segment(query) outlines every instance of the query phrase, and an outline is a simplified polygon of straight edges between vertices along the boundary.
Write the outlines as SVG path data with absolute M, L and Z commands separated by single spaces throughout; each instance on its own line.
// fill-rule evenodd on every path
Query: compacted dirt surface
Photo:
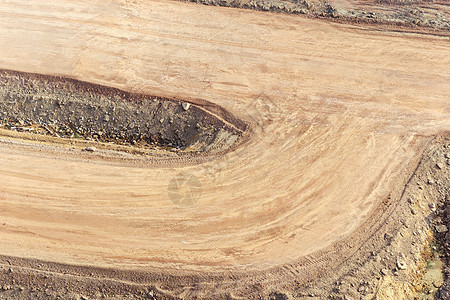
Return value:
M 448 35 L 450 30 L 450 2 L 443 0 L 326 0 L 183 0 L 202 4 L 243 8 L 264 11 L 268 11 L 299 15 L 306 17 L 332 20 L 334 22 L 345 22 L 369 24 L 375 25 L 377 29 L 388 28 L 395 31 L 426 32 L 430 34 Z
M 256 298 L 379 299 L 428 298 L 449 293 L 440 269 L 447 248 L 450 154 L 450 66 L 448 32 L 443 26 L 409 33 L 389 26 L 331 22 L 302 16 L 195 4 L 178 1 L 106 1 L 54 0 L 44 1 L 0 1 L 0 109 L 2 124 L 0 136 L 0 299 L 89 299 Z

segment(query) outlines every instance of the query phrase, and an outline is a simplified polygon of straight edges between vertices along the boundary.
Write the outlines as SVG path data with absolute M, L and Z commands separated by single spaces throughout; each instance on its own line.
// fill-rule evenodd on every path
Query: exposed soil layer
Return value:
M 443 285 L 439 288 L 439 299 L 445 300 L 446 299 L 450 299 L 450 230 L 449 232 L 450 224 L 450 190 L 446 196 L 444 203 L 439 206 L 439 211 L 440 213 L 437 219 L 435 230 L 437 239 L 439 243 L 440 248 L 439 254 L 441 254 L 445 264 L 443 270 L 445 280 Z M 450 166 L 450 148 L 446 155 L 447 161 L 447 165 Z M 450 175 L 448 175 L 447 180 L 450 181 Z
M 437 203 L 447 186 L 448 166 L 442 164 L 448 144 L 447 139 L 433 139 L 450 131 L 449 106 L 448 39 L 435 35 L 388 32 L 384 28 L 333 23 L 288 15 L 161 0 L 108 1 L 50 0 L 29 5 L 27 1 L 12 0 L 0 3 L 0 67 L 36 73 L 60 75 L 145 94 L 184 99 L 242 130 L 237 119 L 247 121 L 252 130 L 246 142 L 222 155 L 208 157 L 192 152 L 174 161 L 165 157 L 179 155 L 171 152 L 161 158 L 132 156 L 136 164 L 129 164 L 124 153 L 113 163 L 99 150 L 94 153 L 54 145 L 55 141 L 70 142 L 79 140 L 0 129 L 0 269 L 3 297 L 32 298 L 177 298 L 228 299 L 303 298 L 400 299 L 415 291 L 411 278 L 421 284 L 422 269 L 414 264 L 423 262 L 424 243 L 431 234 L 432 203 Z M 48 144 L 27 140 L 24 135 L 48 139 Z M 140 164 L 151 159 L 163 162 L 157 166 Z M 179 205 L 185 195 L 191 196 L 189 205 Z M 206 160 L 193 162 L 193 157 Z
M 0 127 L 21 132 L 27 132 L 65 138 L 76 138 L 96 141 L 97 142 L 148 148 L 162 148 L 173 151 L 196 152 L 224 152 L 234 144 L 245 129 L 242 123 L 240 127 L 225 121 L 210 113 L 198 105 L 159 97 L 130 93 L 116 89 L 71 79 L 3 70 L 0 70 Z
M 255 10 L 277 12 L 307 16 L 313 18 L 327 19 L 339 22 L 359 23 L 390 26 L 391 30 L 402 30 L 425 31 L 448 35 L 450 32 L 450 6 L 447 1 L 421 0 L 371 0 L 367 1 L 361 0 L 332 0 L 328 1 L 316 0 L 202 0 L 182 0 L 208 5 L 253 9 Z

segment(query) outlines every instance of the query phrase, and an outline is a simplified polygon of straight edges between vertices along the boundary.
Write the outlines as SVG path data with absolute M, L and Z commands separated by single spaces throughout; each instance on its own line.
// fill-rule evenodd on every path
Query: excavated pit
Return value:
M 71 139 L 81 139 L 149 149 L 163 149 L 175 152 L 218 153 L 226 151 L 236 143 L 246 128 L 244 124 L 219 107 L 213 107 L 212 112 L 197 104 L 170 99 L 126 92 L 118 89 L 65 78 L 5 70 L 0 70 L 0 126 L 5 129 Z

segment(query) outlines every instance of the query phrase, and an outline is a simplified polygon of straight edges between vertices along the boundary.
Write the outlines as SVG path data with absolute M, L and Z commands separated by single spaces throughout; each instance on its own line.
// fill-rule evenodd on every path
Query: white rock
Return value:
M 405 270 L 407 267 L 406 263 L 402 260 L 398 259 L 397 262 L 397 268 L 400 270 Z
M 435 211 L 436 209 L 436 204 L 434 203 L 430 203 L 429 206 L 430 210 Z
M 190 105 L 190 103 L 185 103 L 187 102 L 183 103 L 182 102 L 182 106 L 185 111 L 187 111 L 189 109 Z
M 94 152 L 97 150 L 95 147 L 87 147 L 83 149 L 85 150 L 83 151 Z
M 443 225 L 438 225 L 436 226 L 435 227 L 436 231 L 439 233 L 443 233 L 448 231 L 448 230 L 447 226 Z

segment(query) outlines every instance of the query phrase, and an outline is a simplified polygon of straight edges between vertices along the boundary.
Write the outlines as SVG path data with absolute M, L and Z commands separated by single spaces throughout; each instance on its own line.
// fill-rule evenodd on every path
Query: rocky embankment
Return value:
M 0 128 L 51 136 L 62 138 L 80 139 L 138 147 L 166 149 L 171 151 L 220 152 L 232 146 L 240 136 L 241 131 L 218 117 L 191 103 L 138 94 L 134 94 L 111 88 L 65 78 L 36 75 L 3 70 L 0 74 Z
M 315 18 L 326 18 L 344 22 L 359 23 L 380 24 L 411 28 L 418 30 L 425 30 L 450 32 L 450 8 L 447 3 L 436 1 L 414 1 L 392 0 L 365 1 L 360 3 L 356 2 L 348 2 L 347 5 L 340 5 L 334 2 L 325 1 L 303 0 L 244 0 L 240 1 L 232 0 L 183 0 L 201 4 L 219 6 L 252 9 L 262 11 L 280 12 L 282 13 L 303 15 Z

